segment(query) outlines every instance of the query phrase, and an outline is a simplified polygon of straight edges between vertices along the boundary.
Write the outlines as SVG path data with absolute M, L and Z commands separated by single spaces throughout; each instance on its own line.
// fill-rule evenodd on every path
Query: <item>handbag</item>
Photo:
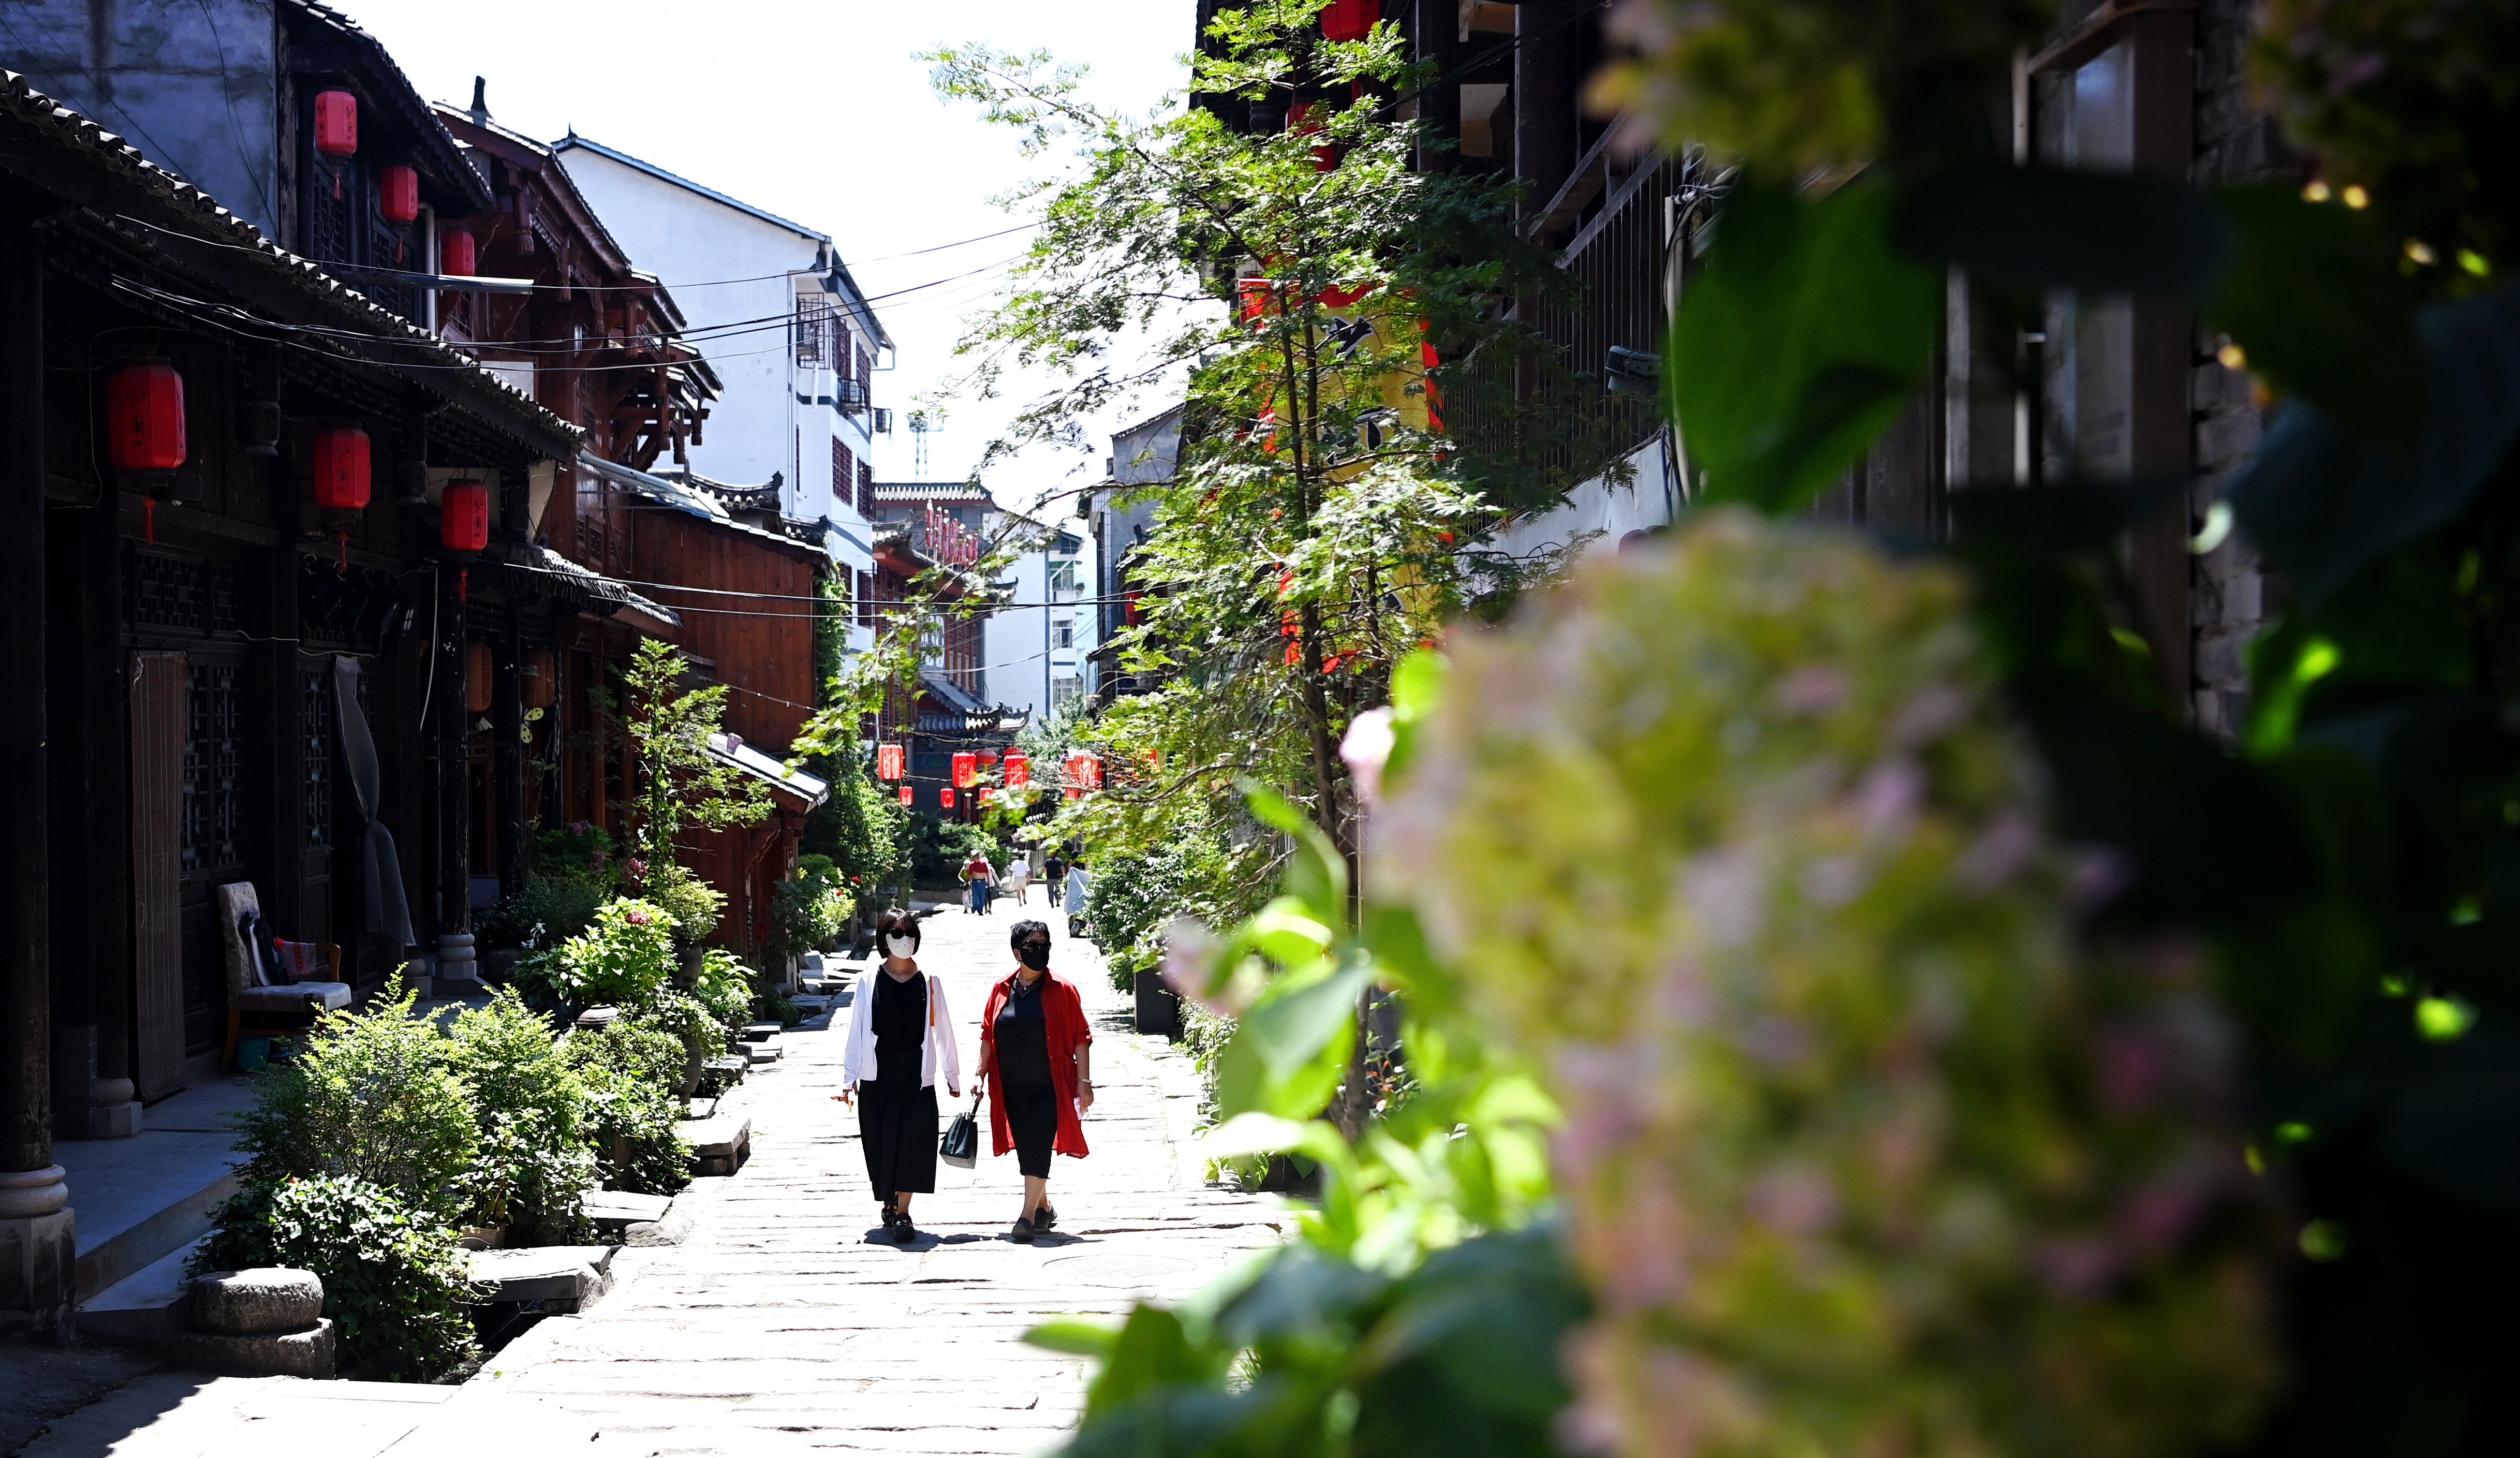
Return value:
M 975 1166 L 977 1155 L 977 1129 L 975 1114 L 980 1098 L 980 1091 L 975 1088 L 971 1109 L 957 1114 L 940 1139 L 939 1157 L 944 1162 L 961 1168 L 969 1169 Z

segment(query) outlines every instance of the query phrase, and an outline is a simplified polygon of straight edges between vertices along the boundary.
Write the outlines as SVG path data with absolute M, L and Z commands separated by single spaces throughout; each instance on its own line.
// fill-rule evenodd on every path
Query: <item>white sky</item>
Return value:
M 833 237 L 860 285 L 877 296 L 1002 262 L 1025 243 L 1021 234 L 911 257 L 892 256 L 1000 231 L 1017 222 L 987 202 L 1058 159 L 1019 158 L 1012 134 L 935 99 L 917 52 L 976 39 L 1004 49 L 1049 48 L 1059 61 L 1091 66 L 1090 93 L 1102 103 L 1144 114 L 1182 85 L 1195 11 L 1190 0 L 330 0 L 382 39 L 425 97 L 466 105 L 475 73 L 488 78 L 487 104 L 500 124 L 548 140 L 575 131 Z M 916 401 L 959 368 L 951 352 L 964 319 L 1002 275 L 994 272 L 875 304 L 898 350 L 898 370 L 877 377 L 877 403 L 895 409 L 895 433 L 876 441 L 878 478 L 912 479 L 914 447 L 905 422 Z M 928 479 L 962 478 L 1011 411 L 1011 402 L 952 402 L 942 431 L 929 436 Z M 1002 503 L 1018 508 L 1071 478 L 1080 458 L 1036 453 L 994 471 L 987 482 Z M 1097 478 L 1110 429 L 1104 421 L 1089 455 Z

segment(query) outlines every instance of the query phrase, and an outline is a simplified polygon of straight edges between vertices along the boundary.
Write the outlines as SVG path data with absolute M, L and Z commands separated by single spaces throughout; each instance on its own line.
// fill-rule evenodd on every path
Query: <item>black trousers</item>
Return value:
M 1048 1178 L 1058 1122 L 1057 1091 L 1054 1084 L 999 1084 L 998 1097 L 1006 1113 L 1022 1175 Z
M 905 1077 L 887 1077 L 858 1084 L 860 1132 L 869 1177 L 877 1201 L 888 1204 L 896 1192 L 926 1193 L 934 1191 L 940 1130 L 934 1086 L 921 1084 L 915 1071 Z

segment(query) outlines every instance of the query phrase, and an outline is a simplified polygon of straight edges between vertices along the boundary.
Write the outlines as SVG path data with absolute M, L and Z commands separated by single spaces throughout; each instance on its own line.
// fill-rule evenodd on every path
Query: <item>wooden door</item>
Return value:
M 181 904 L 186 725 L 189 691 L 189 661 L 184 653 L 143 652 L 132 655 L 130 707 L 131 790 L 131 867 L 137 1059 L 134 1074 L 141 1100 L 154 1100 L 184 1086 L 186 1052 Z

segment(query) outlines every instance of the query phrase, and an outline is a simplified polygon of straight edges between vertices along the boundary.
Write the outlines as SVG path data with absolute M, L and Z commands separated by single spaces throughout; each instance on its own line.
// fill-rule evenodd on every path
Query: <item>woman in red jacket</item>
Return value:
M 1095 1101 L 1090 1073 L 1091 1034 L 1075 985 L 1048 972 L 1052 940 L 1046 923 L 1025 919 L 1012 929 L 1011 943 L 1019 963 L 1013 973 L 992 988 L 981 1023 L 981 1056 L 975 1086 L 992 1088 L 993 1154 L 1016 1151 L 1024 1185 L 1024 1207 L 1010 1234 L 1015 1242 L 1028 1243 L 1058 1220 L 1045 1193 L 1053 1151 L 1081 1159 L 1088 1154 L 1080 1117 Z

